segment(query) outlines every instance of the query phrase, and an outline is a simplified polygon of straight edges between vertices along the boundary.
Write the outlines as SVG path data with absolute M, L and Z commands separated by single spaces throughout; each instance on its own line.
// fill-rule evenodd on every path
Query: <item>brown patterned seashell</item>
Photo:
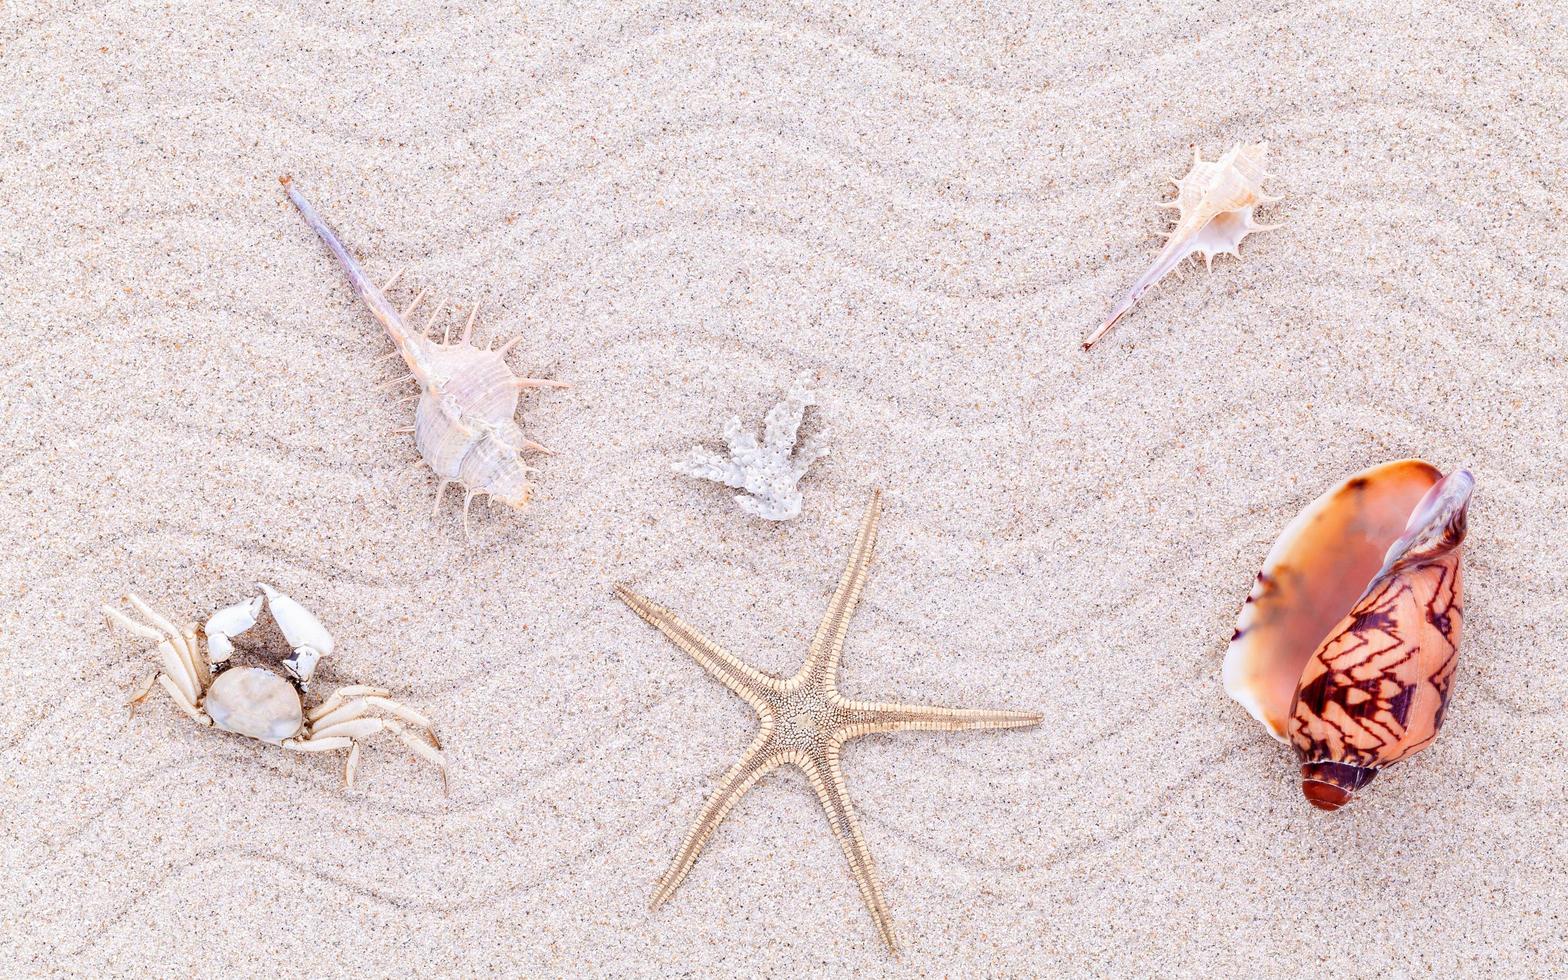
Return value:
M 370 278 L 287 176 L 281 180 L 291 201 L 340 262 L 353 287 L 387 331 L 420 391 L 412 432 L 421 457 L 441 480 L 437 493 L 437 506 L 446 487 L 454 481 L 465 488 L 464 513 L 465 534 L 469 507 L 476 495 L 486 494 L 508 506 L 521 509 L 531 499 L 532 490 L 521 451 L 550 452 L 526 436 L 514 418 L 521 388 L 571 386 L 560 382 L 518 377 L 507 364 L 504 356 L 522 337 L 515 337 L 492 351 L 469 342 L 478 308 L 476 303 L 457 342 L 438 341 L 408 327 L 404 320 L 423 299 L 423 291 L 400 313 Z M 431 329 L 441 312 L 439 308 L 424 331 Z
M 1276 737 L 1295 746 L 1301 765 L 1303 795 L 1315 806 L 1331 811 L 1343 805 L 1382 769 L 1417 752 L 1433 741 L 1445 717 L 1463 613 L 1459 560 L 1474 477 L 1463 469 L 1445 478 L 1433 466 L 1413 459 L 1372 468 L 1336 486 L 1309 505 L 1285 530 L 1272 549 L 1244 607 L 1223 666 L 1225 689 Z
M 1264 193 L 1266 142 L 1247 146 L 1238 144 L 1216 161 L 1205 162 L 1195 149 L 1193 167 L 1183 179 L 1170 178 L 1179 190 L 1176 199 L 1160 206 L 1180 210 L 1178 220 L 1168 235 L 1168 241 L 1146 273 L 1135 284 L 1082 346 L 1087 350 L 1102 338 L 1148 289 L 1159 282 L 1191 255 L 1200 255 L 1208 268 L 1216 254 L 1239 255 L 1239 243 L 1250 233 L 1278 227 L 1256 223 L 1253 210 L 1259 205 L 1273 203 L 1282 198 Z

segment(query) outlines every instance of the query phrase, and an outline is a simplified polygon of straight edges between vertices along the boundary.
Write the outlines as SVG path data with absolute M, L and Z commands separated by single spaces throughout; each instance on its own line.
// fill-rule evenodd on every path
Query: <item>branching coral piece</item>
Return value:
M 753 432 L 747 431 L 739 417 L 731 419 L 723 430 L 730 454 L 728 459 L 714 452 L 695 446 L 688 459 L 673 464 L 677 473 L 713 481 L 747 492 L 733 498 L 744 512 L 778 522 L 799 516 L 803 501 L 796 484 L 815 461 L 828 453 L 825 431 L 796 446 L 799 429 L 806 407 L 817 404 L 815 394 L 810 390 L 808 374 L 797 379 L 784 400 L 766 414 L 764 438 L 760 446 Z

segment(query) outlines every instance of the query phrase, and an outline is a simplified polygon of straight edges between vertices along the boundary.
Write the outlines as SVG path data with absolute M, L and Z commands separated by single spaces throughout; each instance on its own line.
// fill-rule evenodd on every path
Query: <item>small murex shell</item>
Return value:
M 1244 606 L 1224 662 L 1224 688 L 1278 739 L 1293 744 L 1300 762 L 1304 797 L 1319 809 L 1337 810 L 1384 768 L 1427 747 L 1445 720 L 1463 616 L 1460 555 L 1474 479 L 1463 469 L 1446 477 L 1425 461 L 1404 460 L 1372 468 L 1339 484 L 1311 503 L 1288 525 L 1272 548 Z
M 1091 348 L 1144 294 L 1191 255 L 1198 254 L 1209 267 L 1215 254 L 1239 255 L 1238 245 L 1250 233 L 1278 227 L 1255 223 L 1254 210 L 1258 205 L 1274 203 L 1282 198 L 1264 193 L 1266 142 L 1250 145 L 1238 144 L 1216 161 L 1204 162 L 1196 149 L 1192 169 L 1182 180 L 1171 179 L 1178 187 L 1178 198 L 1160 206 L 1178 209 L 1180 213 L 1167 242 L 1151 267 L 1132 287 L 1095 332 L 1082 343 L 1085 349 Z
M 515 420 L 520 388 L 571 387 L 563 382 L 518 377 L 505 362 L 505 355 L 521 339 L 519 335 L 494 350 L 469 343 L 477 310 L 476 304 L 460 337 L 454 343 L 425 336 L 442 312 L 440 306 L 423 332 L 410 329 L 404 322 L 425 295 L 422 291 L 401 313 L 386 299 L 383 289 L 373 282 L 288 177 L 281 179 L 288 195 L 306 221 L 340 261 L 352 285 L 390 335 L 412 378 L 421 388 L 413 429 L 418 452 L 441 480 L 437 493 L 437 506 L 446 487 L 455 481 L 465 488 L 464 519 L 466 531 L 468 507 L 476 495 L 485 494 L 512 508 L 523 508 L 533 496 L 521 451 L 550 451 L 527 437 Z

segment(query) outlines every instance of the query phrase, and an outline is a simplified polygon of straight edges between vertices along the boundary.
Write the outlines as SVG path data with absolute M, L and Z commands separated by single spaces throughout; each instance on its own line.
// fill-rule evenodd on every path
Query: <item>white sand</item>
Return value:
M 1545 971 L 1568 956 L 1568 366 L 1565 362 L 1568 16 L 1561 5 L 1273 4 L 1133 13 L 1108 4 L 871 6 L 603 4 L 544 9 L 353 4 L 23 3 L 0 7 L 0 463 L 8 531 L 0 561 L 0 972 L 108 974 L 929 974 L 1233 973 L 1349 975 Z M 1465 646 L 1451 718 L 1438 744 L 1332 817 L 1303 804 L 1288 755 L 1221 694 L 1218 668 L 1237 608 L 1275 533 L 1303 503 L 1357 468 L 1406 454 L 1475 469 Z M 879 559 L 847 649 L 844 688 L 857 695 L 1043 711 L 1039 731 L 867 738 L 847 752 L 848 777 L 907 953 L 888 960 L 804 780 L 771 777 L 734 811 L 669 907 L 647 914 L 648 895 L 717 777 L 752 736 L 748 710 L 610 596 L 626 580 L 771 671 L 798 664 L 872 487 L 888 492 Z M 132 588 L 189 619 L 243 595 L 260 578 L 316 609 L 340 642 L 320 683 L 384 682 L 439 721 L 453 764 L 452 795 L 395 743 L 366 754 L 361 791 L 342 792 L 334 760 L 296 756 L 190 726 L 161 695 L 130 724 L 118 705 L 151 660 L 100 622 L 97 605 Z M 290 172 L 373 272 L 487 302 L 486 329 L 528 333 L 516 363 L 578 387 L 526 401 L 528 431 L 564 452 L 541 465 L 539 503 L 523 516 L 481 509 L 466 543 L 452 502 L 430 522 L 431 478 L 409 472 L 408 409 L 373 387 L 387 343 L 276 184 Z M 1157 252 L 1162 178 L 1239 140 L 1270 140 L 1285 228 L 1249 239 L 1246 256 L 1158 289 L 1089 356 L 1076 344 Z M 836 450 L 805 483 L 806 514 L 784 527 L 742 517 L 721 489 L 670 475 L 667 464 L 736 413 L 758 419 L 800 369 L 816 373 Z

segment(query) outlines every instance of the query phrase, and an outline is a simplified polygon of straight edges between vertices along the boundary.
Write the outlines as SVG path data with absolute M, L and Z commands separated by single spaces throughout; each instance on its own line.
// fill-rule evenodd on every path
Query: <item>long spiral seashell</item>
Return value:
M 532 489 L 521 454 L 522 450 L 549 451 L 524 435 L 515 418 L 520 389 L 534 387 L 571 387 L 565 383 L 517 376 L 506 363 L 505 355 L 522 337 L 516 337 L 494 350 L 482 348 L 470 342 L 478 308 L 476 304 L 458 341 L 438 342 L 407 326 L 405 319 L 426 295 L 422 291 L 403 312 L 397 310 L 287 176 L 280 181 L 305 220 L 338 259 L 354 289 L 387 331 L 412 378 L 420 387 L 413 432 L 419 453 L 440 479 L 437 506 L 446 487 L 455 481 L 465 489 L 464 524 L 466 533 L 469 507 L 476 496 L 484 493 L 510 507 L 522 509 L 532 497 Z M 439 305 L 431 327 L 443 312 Z

